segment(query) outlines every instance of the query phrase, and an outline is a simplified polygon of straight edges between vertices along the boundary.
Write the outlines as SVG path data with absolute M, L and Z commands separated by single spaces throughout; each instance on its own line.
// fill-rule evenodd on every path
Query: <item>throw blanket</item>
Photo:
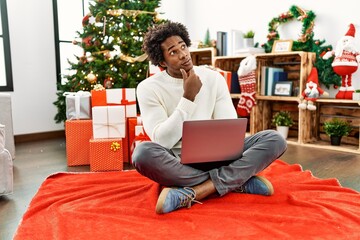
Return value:
M 275 191 L 274 195 L 270 197 L 246 194 L 230 193 L 222 197 L 214 197 L 204 200 L 202 205 L 198 204 L 193 205 L 190 209 L 184 208 L 165 215 L 156 215 L 155 208 L 157 198 L 162 187 L 134 171 L 94 173 L 59 173 L 49 176 L 43 183 L 30 204 L 14 236 L 14 240 L 33 239 L 57 239 L 61 240 L 78 239 L 185 239 L 335 239 L 360 239 L 360 194 L 353 190 L 341 187 L 336 179 L 320 179 L 313 177 L 310 171 L 303 171 L 299 165 L 290 165 L 278 159 L 260 174 L 267 177 L 273 184 Z

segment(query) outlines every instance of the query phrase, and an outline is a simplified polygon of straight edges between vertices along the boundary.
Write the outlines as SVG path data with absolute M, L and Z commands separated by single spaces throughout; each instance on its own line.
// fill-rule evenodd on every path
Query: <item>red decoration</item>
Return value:
M 89 23 L 89 19 L 91 15 L 92 14 L 88 14 L 83 18 L 82 23 L 83 27 L 84 26 L 88 24 Z
M 88 36 L 88 37 L 83 38 L 82 42 L 87 46 L 91 46 L 92 44 L 91 40 L 92 42 L 92 36 Z

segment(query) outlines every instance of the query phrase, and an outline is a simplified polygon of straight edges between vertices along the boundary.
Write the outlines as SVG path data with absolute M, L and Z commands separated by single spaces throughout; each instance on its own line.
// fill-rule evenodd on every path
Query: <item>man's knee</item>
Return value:
M 132 161 L 134 166 L 141 165 L 146 159 L 149 160 L 149 156 L 151 156 L 150 152 L 152 143 L 147 141 L 146 141 L 138 144 L 135 148 L 132 154 Z

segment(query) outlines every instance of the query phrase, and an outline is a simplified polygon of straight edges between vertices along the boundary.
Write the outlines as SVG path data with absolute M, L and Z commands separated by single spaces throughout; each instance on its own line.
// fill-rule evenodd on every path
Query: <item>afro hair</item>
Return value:
M 149 60 L 156 66 L 158 66 L 160 62 L 164 61 L 163 53 L 161 48 L 161 44 L 168 38 L 174 36 L 179 36 L 185 43 L 188 47 L 192 44 L 186 27 L 182 23 L 167 21 L 169 22 L 162 23 L 149 28 L 147 33 L 145 34 L 142 49 L 148 56 Z

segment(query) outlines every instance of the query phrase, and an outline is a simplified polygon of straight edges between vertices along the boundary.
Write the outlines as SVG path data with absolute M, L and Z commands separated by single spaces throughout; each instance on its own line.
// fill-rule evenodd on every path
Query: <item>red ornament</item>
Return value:
M 110 78 L 106 78 L 104 81 L 104 84 L 103 84 L 106 89 L 109 89 L 113 87 L 113 82 Z
M 87 46 L 91 46 L 92 45 L 91 40 L 92 40 L 92 36 L 88 36 L 88 37 L 83 38 L 82 42 Z
M 82 25 L 84 26 L 88 24 L 89 24 L 89 19 L 91 15 L 90 13 L 88 14 L 84 17 L 82 21 Z
M 338 89 L 338 86 L 336 85 L 334 85 L 334 89 Z

